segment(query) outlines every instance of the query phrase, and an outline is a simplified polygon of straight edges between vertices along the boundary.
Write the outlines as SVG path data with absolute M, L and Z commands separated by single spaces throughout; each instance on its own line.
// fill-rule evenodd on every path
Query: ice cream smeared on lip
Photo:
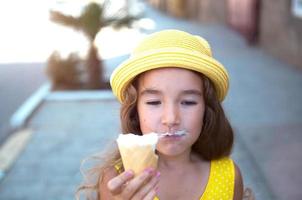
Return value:
M 186 130 L 180 130 L 172 133 L 168 132 L 164 133 L 159 133 L 159 137 L 172 136 L 183 136 L 187 134 Z
M 126 170 L 130 169 L 134 171 L 135 175 L 139 174 L 145 169 L 149 167 L 157 168 L 158 157 L 155 153 L 156 146 L 159 139 L 158 134 L 152 133 L 146 134 L 142 136 L 129 133 L 130 134 L 120 134 L 117 139 L 118 146 L 121 156 L 124 168 Z

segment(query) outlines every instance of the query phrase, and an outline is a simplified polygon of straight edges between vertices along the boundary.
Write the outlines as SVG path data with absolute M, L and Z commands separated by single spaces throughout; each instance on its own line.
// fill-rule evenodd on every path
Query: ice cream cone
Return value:
M 132 134 L 120 134 L 117 140 L 118 146 L 121 156 L 124 168 L 126 170 L 130 169 L 134 171 L 135 174 L 138 174 L 148 167 L 157 168 L 157 165 L 158 157 L 155 153 L 155 151 L 156 145 L 158 141 L 158 135 L 155 133 L 152 133 L 141 136 L 140 136 Z

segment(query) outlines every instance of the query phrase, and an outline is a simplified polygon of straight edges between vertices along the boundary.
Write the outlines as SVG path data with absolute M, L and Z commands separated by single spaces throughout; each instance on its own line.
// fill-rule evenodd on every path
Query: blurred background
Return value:
M 257 199 L 301 199 L 302 176 L 299 175 L 302 164 L 301 148 L 302 144 L 302 50 L 302 0 L 161 0 L 51 0 L 47 1 L 29 0 L 5 0 L 0 2 L 0 135 L 0 199 L 74 199 L 74 192 L 83 179 L 79 169 L 82 160 L 112 143 L 119 132 L 119 105 L 110 91 L 109 78 L 115 67 L 127 58 L 137 43 L 148 34 L 163 29 L 179 29 L 203 36 L 210 42 L 214 56 L 225 65 L 230 74 L 231 79 L 230 91 L 223 105 L 235 131 L 235 146 L 232 156 L 241 168 L 246 186 L 252 188 Z

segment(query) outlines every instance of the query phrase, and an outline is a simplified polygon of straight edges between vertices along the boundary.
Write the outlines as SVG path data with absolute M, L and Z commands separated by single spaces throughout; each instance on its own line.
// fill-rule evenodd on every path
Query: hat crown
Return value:
M 143 40 L 139 44 L 132 54 L 131 57 L 119 65 L 113 72 L 110 78 L 110 82 L 114 93 L 122 104 L 127 97 L 126 90 L 131 81 L 140 74 L 150 70 L 168 67 L 176 67 L 195 71 L 204 75 L 210 79 L 214 85 L 217 95 L 218 101 L 223 101 L 227 93 L 229 85 L 229 77 L 227 72 L 223 65 L 213 58 L 210 46 L 206 40 L 202 37 L 181 31 L 175 30 L 164 30 L 150 35 Z
M 132 56 L 136 56 L 139 54 L 144 53 L 150 51 L 154 51 L 167 48 L 175 48 L 175 49 L 179 48 L 184 49 L 188 51 L 194 51 L 212 57 L 212 54 L 210 46 L 206 40 L 199 36 L 195 36 L 185 32 L 177 30 L 164 30 L 166 31 L 162 31 L 152 34 L 144 39 L 137 48 L 136 48 L 132 54 Z

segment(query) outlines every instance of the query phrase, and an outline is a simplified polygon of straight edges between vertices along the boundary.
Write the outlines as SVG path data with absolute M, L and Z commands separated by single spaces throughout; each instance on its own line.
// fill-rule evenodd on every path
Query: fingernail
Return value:
M 151 168 L 148 168 L 144 170 L 146 172 L 144 173 L 151 174 L 155 171 Z
M 160 172 L 157 172 L 155 177 L 158 178 L 160 177 Z
M 133 172 L 131 171 L 126 171 L 125 175 L 129 178 L 133 176 Z

